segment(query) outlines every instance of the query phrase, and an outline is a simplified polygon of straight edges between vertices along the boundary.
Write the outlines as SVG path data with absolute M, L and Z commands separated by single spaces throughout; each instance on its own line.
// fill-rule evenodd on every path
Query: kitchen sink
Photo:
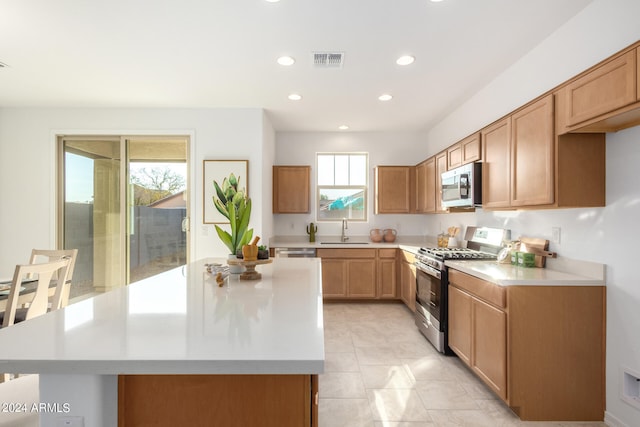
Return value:
M 320 244 L 343 245 L 350 245 L 348 244 L 359 245 L 368 244 L 371 242 L 364 242 L 350 241 L 344 242 L 340 241 L 330 242 L 332 241 L 328 241 L 326 242 L 320 242 Z

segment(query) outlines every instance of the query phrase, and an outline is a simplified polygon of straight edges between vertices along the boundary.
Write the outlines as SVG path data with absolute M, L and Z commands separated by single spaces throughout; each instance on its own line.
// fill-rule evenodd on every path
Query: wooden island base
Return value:
M 169 426 L 180 426 L 283 427 L 317 426 L 317 401 L 318 375 L 119 375 L 118 380 L 118 426 L 122 427 L 151 425 L 156 427 Z

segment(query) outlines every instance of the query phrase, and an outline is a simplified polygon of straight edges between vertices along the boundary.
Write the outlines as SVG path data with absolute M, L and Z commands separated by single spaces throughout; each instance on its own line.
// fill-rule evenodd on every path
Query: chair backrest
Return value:
M 68 304 L 71 283 L 78 253 L 78 249 L 57 250 L 33 249 L 30 258 L 29 264 L 35 264 L 39 262 L 46 262 L 55 261 L 66 258 L 70 259 L 67 275 L 67 279 L 62 286 L 58 283 L 55 294 L 51 302 L 51 310 L 53 310 L 64 307 Z M 58 276 L 54 275 L 54 279 L 58 280 Z
M 11 326 L 15 320 L 16 311 L 18 308 L 18 301 L 23 279 L 28 277 L 37 275 L 37 284 L 31 301 L 26 309 L 25 320 L 47 313 L 48 307 L 48 296 L 49 286 L 53 276 L 57 273 L 59 283 L 65 284 L 71 259 L 62 259 L 60 260 L 39 264 L 17 265 L 14 274 L 8 298 L 4 316 L 3 327 Z

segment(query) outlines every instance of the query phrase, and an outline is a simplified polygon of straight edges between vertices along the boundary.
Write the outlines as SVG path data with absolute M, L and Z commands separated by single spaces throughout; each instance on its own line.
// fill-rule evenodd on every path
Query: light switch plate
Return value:
M 84 417 L 80 416 L 63 416 L 56 419 L 56 427 L 84 427 Z

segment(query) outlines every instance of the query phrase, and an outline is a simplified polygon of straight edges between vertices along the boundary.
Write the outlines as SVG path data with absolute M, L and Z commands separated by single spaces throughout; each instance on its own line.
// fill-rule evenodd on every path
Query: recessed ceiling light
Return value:
M 289 56 L 282 56 L 277 59 L 277 63 L 283 66 L 290 66 L 294 64 L 295 63 L 295 59 L 293 57 Z
M 431 2 L 440 2 L 444 0 L 442 0 L 431 0 Z M 275 0 L 277 1 L 279 0 Z
M 348 130 L 349 128 L 349 126 L 347 125 L 341 125 L 337 128 L 340 130 Z
M 302 97 L 301 95 L 296 93 L 291 93 L 293 94 L 288 95 L 288 99 L 294 101 L 298 101 L 302 99 Z
M 382 95 L 381 95 L 377 98 L 381 101 L 388 101 L 392 99 L 393 97 L 392 95 L 388 94 L 384 94 Z
M 281 0 L 265 0 L 265 1 L 273 3 L 276 3 L 280 1 Z M 437 1 L 439 0 L 435 0 Z
M 410 55 L 406 55 L 399 57 L 396 61 L 397 64 L 403 66 L 412 64 L 415 60 L 415 57 L 414 57 Z

